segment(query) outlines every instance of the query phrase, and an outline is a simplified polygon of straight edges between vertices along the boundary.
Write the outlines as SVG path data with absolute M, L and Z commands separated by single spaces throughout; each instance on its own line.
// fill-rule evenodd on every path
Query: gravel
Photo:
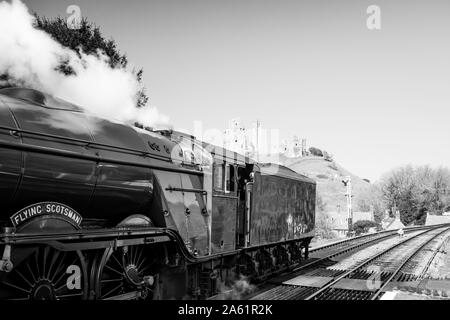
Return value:
M 450 253 L 449 255 L 450 247 L 450 239 L 448 236 L 444 242 L 442 246 L 440 247 L 438 252 L 435 256 L 428 269 L 424 275 L 425 278 L 438 279 L 450 279 Z
M 427 270 L 435 272 L 433 273 L 439 272 L 436 267 L 440 266 L 445 269 L 445 261 L 446 251 L 444 245 L 448 245 L 448 241 L 450 236 L 450 231 L 439 236 L 431 242 L 412 259 L 405 266 L 402 271 L 403 273 L 412 274 L 419 276 L 428 273 Z M 428 268 L 428 264 L 432 258 L 433 260 L 430 265 L 430 268 Z M 449 266 L 447 273 L 450 272 L 450 265 L 446 264 Z

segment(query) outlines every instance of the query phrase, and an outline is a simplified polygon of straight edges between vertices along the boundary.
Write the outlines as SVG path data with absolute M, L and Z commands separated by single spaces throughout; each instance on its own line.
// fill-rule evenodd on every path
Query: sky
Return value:
M 239 118 L 247 125 L 258 119 L 266 129 L 280 129 L 280 137 L 288 139 L 294 135 L 307 139 L 308 145 L 319 147 L 333 154 L 337 162 L 360 177 L 376 180 L 385 172 L 405 164 L 447 166 L 450 155 L 449 105 L 450 101 L 450 1 L 372 0 L 309 1 L 265 0 L 163 0 L 159 1 L 77 0 L 24 0 L 31 10 L 48 17 L 67 16 L 66 10 L 69 5 L 79 5 L 82 15 L 99 26 L 106 37 L 115 39 L 119 49 L 127 55 L 131 64 L 144 69 L 144 79 L 152 105 L 168 117 L 175 128 L 192 130 L 196 121 L 202 121 L 204 130 L 213 129 L 225 130 L 231 118 Z M 366 11 L 369 5 L 377 5 L 381 11 L 381 30 L 369 30 L 365 22 L 369 16 Z

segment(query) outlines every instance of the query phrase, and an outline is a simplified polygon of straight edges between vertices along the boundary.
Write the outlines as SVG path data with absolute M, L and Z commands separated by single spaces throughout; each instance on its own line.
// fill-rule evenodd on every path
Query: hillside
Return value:
M 365 197 L 369 191 L 370 183 L 353 174 L 338 164 L 334 161 L 327 161 L 320 157 L 289 158 L 283 155 L 279 156 L 270 156 L 260 157 L 260 162 L 277 162 L 288 167 L 297 172 L 307 176 L 313 179 L 317 182 L 317 188 L 318 194 L 321 198 L 325 207 L 325 211 L 332 212 L 346 212 L 346 198 L 345 196 L 346 188 L 341 181 L 347 176 L 350 176 L 352 181 L 353 196 L 353 210 L 358 211 L 358 202 Z

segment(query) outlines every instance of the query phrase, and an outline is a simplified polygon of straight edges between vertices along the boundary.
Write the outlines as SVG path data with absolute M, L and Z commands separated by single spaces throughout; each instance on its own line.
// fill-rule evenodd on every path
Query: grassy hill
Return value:
M 367 196 L 370 189 L 371 184 L 359 177 L 353 174 L 334 161 L 327 161 L 320 157 L 289 158 L 282 155 L 272 156 L 260 157 L 260 162 L 277 162 L 288 167 L 297 172 L 313 179 L 317 182 L 317 191 L 323 202 L 325 211 L 334 212 L 339 211 L 346 211 L 346 198 L 345 196 L 346 188 L 341 181 L 347 176 L 350 176 L 352 181 L 353 196 L 353 210 L 358 212 L 358 203 Z

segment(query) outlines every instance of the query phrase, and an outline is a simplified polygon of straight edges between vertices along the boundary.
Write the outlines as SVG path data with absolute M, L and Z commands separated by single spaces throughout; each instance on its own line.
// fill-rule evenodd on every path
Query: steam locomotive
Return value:
M 230 290 L 235 280 L 243 278 L 256 282 L 294 267 L 308 257 L 308 247 L 314 233 L 316 182 L 281 165 L 258 163 L 239 154 L 198 140 L 192 136 L 171 130 L 156 131 L 137 125 L 133 126 L 104 119 L 85 112 L 82 108 L 47 94 L 27 88 L 0 89 L 0 238 L 0 299 L 35 300 L 52 299 L 205 299 Z

